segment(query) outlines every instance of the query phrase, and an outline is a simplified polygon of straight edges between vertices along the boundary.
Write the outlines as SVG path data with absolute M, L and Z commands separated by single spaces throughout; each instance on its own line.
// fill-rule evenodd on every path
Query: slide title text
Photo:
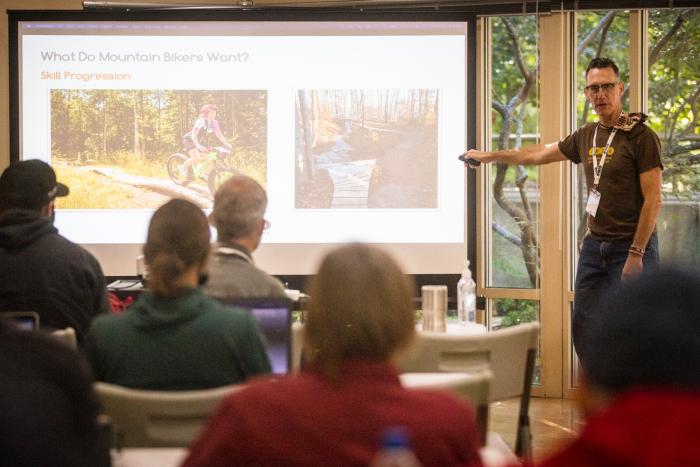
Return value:
M 205 62 L 222 63 L 247 63 L 249 58 L 249 52 L 240 52 L 228 53 L 218 52 L 196 53 L 183 53 L 175 51 L 164 51 L 160 53 L 116 53 L 105 51 L 101 51 L 97 53 L 90 53 L 83 51 L 75 51 L 64 53 L 43 50 L 41 53 L 42 60 L 46 62 L 59 62 L 63 63 L 74 62 L 133 63 L 201 63 Z

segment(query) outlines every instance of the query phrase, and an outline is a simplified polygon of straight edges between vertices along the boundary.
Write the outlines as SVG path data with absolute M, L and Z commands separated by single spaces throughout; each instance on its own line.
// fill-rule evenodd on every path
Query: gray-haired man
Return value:
M 263 217 L 267 206 L 267 197 L 265 191 L 260 184 L 251 178 L 243 175 L 235 175 L 225 182 L 216 192 L 213 211 L 210 216 L 210 221 L 216 228 L 218 233 L 213 256 L 209 268 L 209 279 L 204 288 L 206 294 L 224 301 L 237 298 L 264 297 L 282 298 L 286 297 L 283 284 L 256 266 L 251 255 L 259 247 L 266 222 Z

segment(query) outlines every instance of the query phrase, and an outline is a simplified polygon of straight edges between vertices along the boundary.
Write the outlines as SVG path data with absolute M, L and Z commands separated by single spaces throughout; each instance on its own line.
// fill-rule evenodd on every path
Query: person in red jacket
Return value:
M 624 286 L 604 304 L 609 311 L 592 334 L 593 348 L 606 350 L 592 353 L 581 400 L 588 420 L 579 437 L 568 446 L 541 463 L 540 467 L 688 466 L 700 464 L 700 275 L 678 270 L 669 270 L 656 274 L 650 274 Z
M 227 397 L 197 441 L 192 446 L 183 467 L 224 466 L 368 466 L 376 455 L 383 435 L 389 427 L 399 427 L 410 436 L 412 449 L 424 467 L 481 466 L 478 450 L 478 438 L 473 410 L 464 402 L 451 394 L 439 391 L 411 390 L 402 387 L 394 360 L 399 352 L 409 345 L 415 333 L 415 312 L 412 301 L 413 285 L 390 256 L 376 248 L 358 244 L 342 246 L 326 256 L 311 284 L 311 303 L 304 329 L 306 353 L 311 365 L 299 374 L 278 379 L 259 380 Z

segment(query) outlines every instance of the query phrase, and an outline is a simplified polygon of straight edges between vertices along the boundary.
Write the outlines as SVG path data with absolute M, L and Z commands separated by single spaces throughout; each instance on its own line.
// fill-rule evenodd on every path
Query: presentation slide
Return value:
M 465 178 L 463 166 L 456 159 L 466 145 L 466 22 L 229 22 L 25 21 L 18 24 L 20 99 L 20 157 L 44 159 L 55 168 L 59 180 L 70 186 L 71 194 L 57 202 L 56 224 L 62 234 L 80 244 L 143 244 L 151 212 L 171 197 L 187 198 L 209 211 L 216 188 L 232 174 L 243 173 L 259 181 L 269 193 L 265 245 L 331 244 L 352 241 L 386 244 L 455 245 L 457 271 L 465 253 Z

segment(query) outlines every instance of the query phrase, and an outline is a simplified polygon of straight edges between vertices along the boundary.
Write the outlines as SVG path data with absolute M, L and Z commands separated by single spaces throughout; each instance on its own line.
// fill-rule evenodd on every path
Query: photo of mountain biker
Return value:
M 217 145 L 215 138 L 222 144 L 230 149 L 232 145 L 227 142 L 220 129 L 219 123 L 216 119 L 217 107 L 212 104 L 207 104 L 201 107 L 198 117 L 194 124 L 193 128 L 183 136 L 182 140 L 183 148 L 188 151 L 189 158 L 180 168 L 181 173 L 186 173 L 192 165 L 198 163 L 202 156 L 208 149 Z

